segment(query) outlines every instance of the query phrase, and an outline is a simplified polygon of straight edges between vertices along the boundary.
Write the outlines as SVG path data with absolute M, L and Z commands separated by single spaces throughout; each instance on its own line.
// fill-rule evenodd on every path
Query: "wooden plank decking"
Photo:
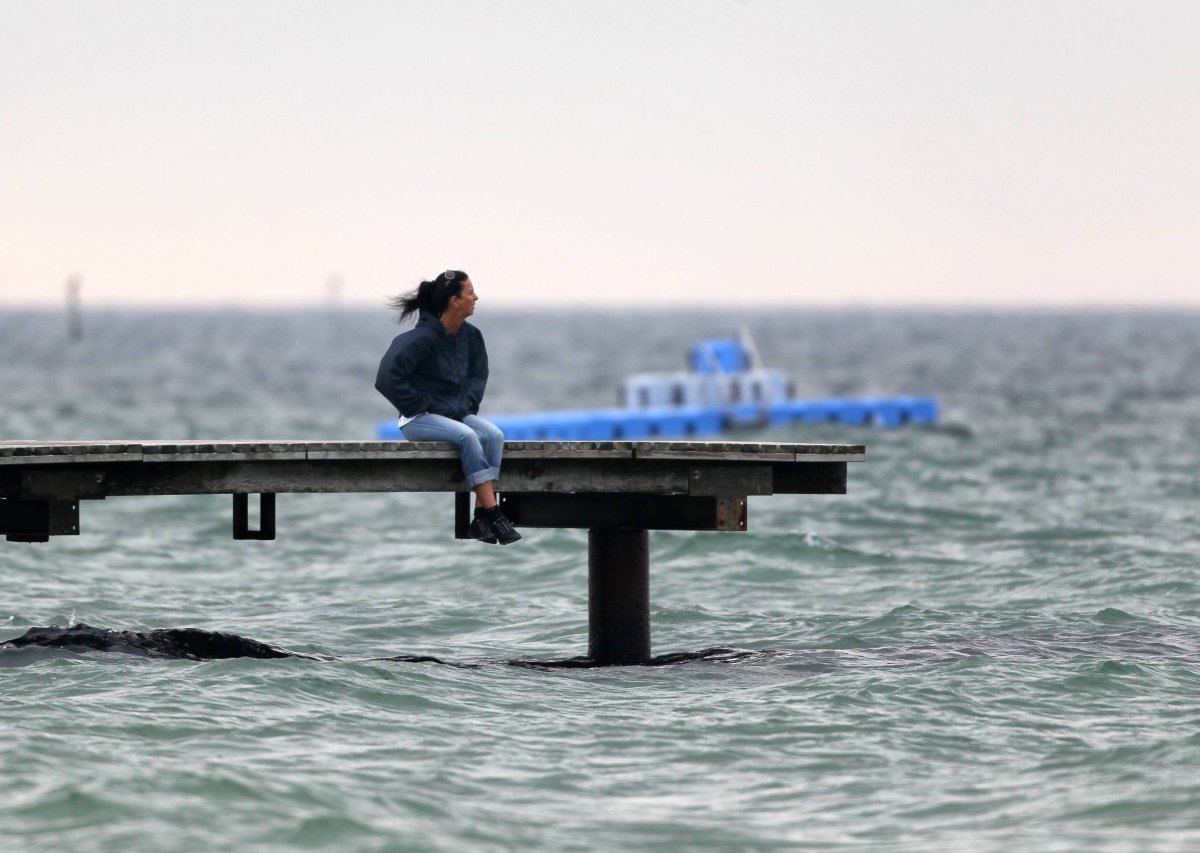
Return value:
M 446 442 L 247 440 L 243 441 L 34 441 L 4 440 L 0 442 L 0 465 L 62 464 L 117 461 L 128 462 L 287 460 L 347 459 L 362 460 L 430 458 L 457 459 L 456 451 Z M 609 442 L 511 441 L 505 445 L 505 460 L 564 458 L 580 459 L 639 458 L 697 459 L 735 461 L 861 461 L 866 457 L 863 445 L 674 441 L 613 441 Z
M 30 500 L 97 498 L 127 495 L 320 492 L 466 491 L 456 451 L 444 442 L 330 441 L 14 442 L 0 442 L 0 497 Z M 749 494 L 794 493 L 836 493 L 844 490 L 845 464 L 866 457 L 862 445 L 837 445 L 662 441 L 658 442 L 508 442 L 505 451 L 501 486 L 507 491 L 690 494 L 710 483 L 728 482 L 731 491 Z

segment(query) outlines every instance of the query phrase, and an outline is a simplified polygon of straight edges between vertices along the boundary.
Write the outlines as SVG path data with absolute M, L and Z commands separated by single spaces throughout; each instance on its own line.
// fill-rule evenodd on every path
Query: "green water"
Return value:
M 81 534 L 38 546 L 0 542 L 0 640 L 75 620 L 117 631 L 186 626 L 229 632 L 333 660 L 167 660 L 82 650 L 0 649 L 0 836 L 6 849 L 673 850 L 853 849 L 858 850 L 1189 850 L 1200 846 L 1200 618 L 1196 534 L 1200 513 L 1200 316 L 835 314 L 677 318 L 505 314 L 479 318 L 493 357 L 492 411 L 612 403 L 614 385 L 625 372 L 676 368 L 691 341 L 750 320 L 766 361 L 794 372 L 806 394 L 935 393 L 944 404 L 941 428 L 884 432 L 804 427 L 754 434 L 764 440 L 866 442 L 869 461 L 851 465 L 849 495 L 751 498 L 749 534 L 652 533 L 654 652 L 728 646 L 754 654 L 670 666 L 575 670 L 527 669 L 508 662 L 582 655 L 586 646 L 586 533 L 534 529 L 510 549 L 451 539 L 452 499 L 444 495 L 280 496 L 276 542 L 232 542 L 227 497 L 119 499 L 84 504 Z M 0 438 L 368 438 L 387 407 L 370 387 L 375 362 L 392 334 L 383 314 L 112 314 L 89 318 L 88 338 L 66 349 L 58 316 L 0 314 Z M 377 660 L 394 655 L 432 655 L 468 667 Z

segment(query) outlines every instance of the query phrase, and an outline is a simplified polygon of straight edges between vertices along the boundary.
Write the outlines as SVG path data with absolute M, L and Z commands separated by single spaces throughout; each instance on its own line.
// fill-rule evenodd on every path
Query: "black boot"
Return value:
M 493 532 L 492 527 L 485 515 L 485 511 L 477 507 L 474 512 L 474 516 L 469 526 L 468 531 L 469 537 L 489 544 L 497 544 L 497 538 Z
M 503 545 L 511 544 L 521 539 L 521 535 L 515 528 L 510 520 L 502 514 L 498 505 L 482 510 L 482 516 L 490 527 L 493 534 L 498 542 Z

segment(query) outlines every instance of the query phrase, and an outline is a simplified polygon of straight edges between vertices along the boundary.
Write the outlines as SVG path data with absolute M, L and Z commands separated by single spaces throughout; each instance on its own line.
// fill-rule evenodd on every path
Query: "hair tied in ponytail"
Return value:
M 439 317 L 445 311 L 450 299 L 460 293 L 464 282 L 470 277 L 465 272 L 448 269 L 431 281 L 422 280 L 416 289 L 388 300 L 389 307 L 399 311 L 398 323 L 403 323 L 412 315 L 424 310 Z

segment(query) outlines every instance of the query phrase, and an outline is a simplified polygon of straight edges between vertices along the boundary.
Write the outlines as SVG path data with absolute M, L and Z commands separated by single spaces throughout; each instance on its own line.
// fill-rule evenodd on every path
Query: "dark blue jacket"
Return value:
M 391 402 L 402 416 L 410 417 L 429 412 L 461 421 L 466 415 L 478 413 L 488 378 L 488 361 L 482 333 L 471 324 L 464 322 L 457 335 L 449 335 L 437 315 L 421 310 L 416 327 L 395 337 L 380 363 L 375 384 L 376 389 Z

